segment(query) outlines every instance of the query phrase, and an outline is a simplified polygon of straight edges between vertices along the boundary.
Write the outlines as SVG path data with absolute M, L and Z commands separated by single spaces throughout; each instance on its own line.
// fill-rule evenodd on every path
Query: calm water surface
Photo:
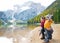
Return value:
M 39 26 L 35 24 L 31 25 L 33 24 L 28 25 L 26 24 L 23 24 L 19 25 L 14 25 L 16 26 L 10 25 L 0 27 L 0 36 L 13 37 L 14 34 L 15 36 L 18 35 L 24 36 L 25 34 L 37 27 Z

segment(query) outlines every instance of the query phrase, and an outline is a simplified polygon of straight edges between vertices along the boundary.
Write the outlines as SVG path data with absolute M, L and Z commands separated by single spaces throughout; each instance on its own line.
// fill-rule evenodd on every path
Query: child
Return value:
M 44 27 L 45 19 L 44 15 L 41 19 L 41 29 L 42 27 L 41 32 L 42 36 L 41 39 L 45 39 L 44 32 L 45 32 Z
M 49 42 L 50 39 L 52 39 L 52 34 L 53 30 L 51 29 L 51 25 L 53 22 L 51 18 L 47 17 L 46 19 L 47 19 L 44 24 L 45 32 L 45 41 L 46 43 Z

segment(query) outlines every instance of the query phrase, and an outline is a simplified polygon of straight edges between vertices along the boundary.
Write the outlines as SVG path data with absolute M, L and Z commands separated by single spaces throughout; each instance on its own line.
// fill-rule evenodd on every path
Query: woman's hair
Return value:
M 45 19 L 45 17 L 42 17 L 42 19 Z

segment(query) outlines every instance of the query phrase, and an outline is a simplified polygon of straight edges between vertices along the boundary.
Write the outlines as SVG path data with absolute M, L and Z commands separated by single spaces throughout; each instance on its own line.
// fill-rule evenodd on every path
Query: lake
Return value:
M 0 27 L 0 36 L 13 37 L 13 35 L 19 35 L 23 36 L 29 32 L 30 31 L 39 26 L 40 25 L 34 24 L 21 24 L 17 25 L 13 25 L 15 26 L 11 25 L 7 25 Z

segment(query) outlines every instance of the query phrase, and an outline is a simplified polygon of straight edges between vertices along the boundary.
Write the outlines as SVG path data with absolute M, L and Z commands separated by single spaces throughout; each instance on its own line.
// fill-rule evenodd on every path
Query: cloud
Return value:
M 17 4 L 17 5 L 21 5 L 25 3 L 25 2 L 32 1 L 37 3 L 41 3 L 43 5 L 47 7 L 49 5 L 54 1 L 56 0 L 44 0 L 46 1 L 42 0 L 0 0 L 0 11 L 3 11 L 9 9 L 13 9 L 13 6 Z

